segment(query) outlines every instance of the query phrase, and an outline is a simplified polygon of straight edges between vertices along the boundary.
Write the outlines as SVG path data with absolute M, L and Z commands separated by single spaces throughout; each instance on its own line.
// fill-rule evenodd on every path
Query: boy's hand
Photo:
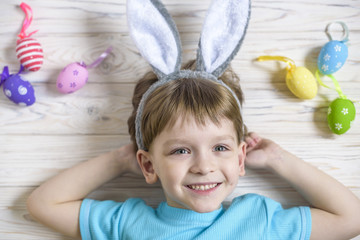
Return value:
M 130 173 L 135 175 L 138 176 L 143 176 L 142 172 L 137 162 L 136 156 L 135 147 L 133 143 L 129 143 L 129 144 L 123 146 L 115 151 L 115 159 L 119 162 L 117 163 L 126 165 L 124 169 L 126 173 Z
M 279 145 L 268 139 L 264 139 L 255 133 L 251 131 L 245 139 L 247 146 L 247 152 L 245 161 L 245 165 L 250 168 L 255 169 L 268 169 L 280 159 L 285 151 Z

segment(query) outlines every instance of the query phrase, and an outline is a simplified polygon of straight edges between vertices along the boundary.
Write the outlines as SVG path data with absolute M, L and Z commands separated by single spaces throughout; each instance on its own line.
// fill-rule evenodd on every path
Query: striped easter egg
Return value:
M 43 63 L 43 52 L 42 48 L 40 44 L 36 39 L 30 38 L 25 38 L 17 41 L 16 54 L 22 66 L 23 64 L 24 68 L 30 71 L 38 71 L 42 65 Z

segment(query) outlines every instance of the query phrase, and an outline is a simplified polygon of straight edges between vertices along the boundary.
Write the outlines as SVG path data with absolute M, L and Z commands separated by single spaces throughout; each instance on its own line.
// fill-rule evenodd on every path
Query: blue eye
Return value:
M 214 151 L 224 151 L 228 150 L 225 146 L 221 145 L 217 146 L 214 148 Z
M 183 149 L 178 149 L 172 152 L 172 154 L 188 154 L 191 152 L 186 149 L 181 148 Z

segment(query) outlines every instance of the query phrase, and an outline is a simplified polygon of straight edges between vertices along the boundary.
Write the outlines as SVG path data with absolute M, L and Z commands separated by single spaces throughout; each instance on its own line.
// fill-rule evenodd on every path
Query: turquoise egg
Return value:
M 346 45 L 341 41 L 333 40 L 324 45 L 320 52 L 319 56 L 318 57 L 318 68 L 321 73 L 325 75 L 331 74 L 334 73 L 340 69 L 344 64 L 348 56 L 348 49 Z

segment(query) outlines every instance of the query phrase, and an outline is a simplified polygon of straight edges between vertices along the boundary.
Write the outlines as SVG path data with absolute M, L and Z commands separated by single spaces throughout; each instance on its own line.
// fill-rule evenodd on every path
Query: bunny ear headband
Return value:
M 249 21 L 250 13 L 250 0 L 214 0 L 208 10 L 201 34 L 197 56 L 197 67 L 196 71 L 186 70 L 180 70 L 181 64 L 181 43 L 178 31 L 172 18 L 162 3 L 158 0 L 128 0 L 127 5 L 127 14 L 130 33 L 134 41 L 142 56 L 149 62 L 153 69 L 159 80 L 151 86 L 143 96 L 140 102 L 135 120 L 136 140 L 139 149 L 145 150 L 141 130 L 141 121 L 143 109 L 147 98 L 158 87 L 170 81 L 178 79 L 198 78 L 202 78 L 217 82 L 225 87 L 232 93 L 238 104 L 241 111 L 241 104 L 234 92 L 224 83 L 218 79 L 226 69 L 231 61 L 237 53 L 244 38 Z

